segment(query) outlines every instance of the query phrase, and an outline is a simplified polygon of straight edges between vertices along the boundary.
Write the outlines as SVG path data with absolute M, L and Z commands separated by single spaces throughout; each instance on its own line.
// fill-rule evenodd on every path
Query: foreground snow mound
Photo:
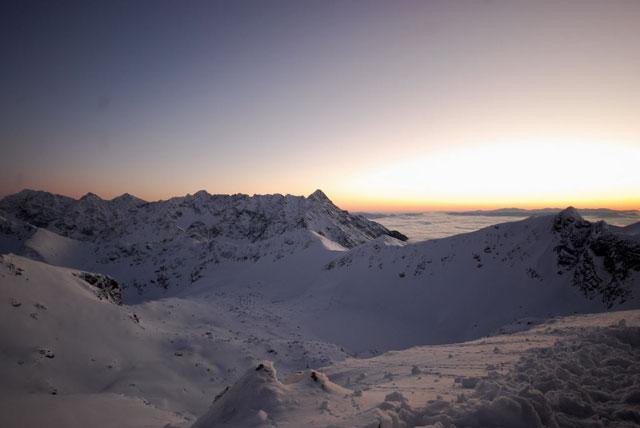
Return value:
M 467 382 L 471 392 L 451 402 L 435 400 L 423 408 L 413 409 L 404 402 L 397 406 L 380 406 L 384 410 L 378 417 L 384 427 L 384 421 L 393 421 L 388 426 L 399 427 L 422 426 L 438 426 L 447 428 L 516 427 L 528 427 L 637 426 L 640 422 L 640 365 L 640 328 L 620 326 L 600 328 L 560 342 L 549 348 L 534 349 L 526 353 L 511 371 L 504 375 L 493 372 L 485 378 L 460 379 L 463 385 Z
M 247 373 L 230 389 L 218 396 L 208 412 L 193 427 L 236 426 L 409 428 L 414 427 L 464 428 L 510 427 L 572 427 L 637 426 L 640 422 L 640 317 L 638 310 L 550 320 L 530 331 L 459 344 L 419 347 L 397 352 L 390 352 L 371 359 L 350 359 L 318 371 L 307 371 L 294 374 L 286 381 L 280 382 L 271 363 L 262 363 Z M 347 383 L 353 390 L 340 387 L 336 383 Z
M 236 384 L 232 389 L 223 391 L 215 400 L 210 410 L 201 418 L 197 421 L 194 427 L 212 427 L 227 424 L 233 426 L 261 426 L 267 424 L 270 418 L 276 417 L 293 403 L 287 401 L 287 388 L 277 379 L 275 368 L 271 362 L 262 362 L 254 369 L 247 372 Z
M 322 420 L 325 425 L 334 421 L 338 416 L 331 412 L 342 407 L 352 392 L 333 383 L 321 372 L 309 370 L 293 374 L 284 382 L 278 380 L 276 371 L 271 361 L 264 361 L 248 371 L 231 389 L 227 389 L 217 396 L 208 412 L 193 425 L 194 428 L 208 428 L 225 426 L 232 427 L 254 427 L 287 426 L 290 422 L 297 426 L 304 426 L 306 422 Z

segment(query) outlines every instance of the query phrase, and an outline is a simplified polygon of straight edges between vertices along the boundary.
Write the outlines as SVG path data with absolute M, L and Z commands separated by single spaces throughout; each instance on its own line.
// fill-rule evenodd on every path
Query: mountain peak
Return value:
M 143 200 L 135 196 L 128 193 L 123 193 L 122 195 L 115 197 L 111 200 L 111 202 L 120 203 L 133 203 L 144 202 Z
M 79 199 L 82 201 L 87 201 L 85 200 L 96 201 L 101 201 L 102 199 L 97 195 L 91 192 L 88 192 Z
M 134 198 L 134 196 L 126 192 L 118 196 L 113 198 L 112 200 L 125 200 Z
M 13 195 L 8 195 L 8 197 L 29 198 L 40 196 L 42 196 L 51 195 L 47 192 L 26 188 Z
M 206 197 L 211 196 L 206 190 L 203 189 L 198 191 L 192 195 L 197 198 L 202 198 Z
M 565 219 L 579 220 L 583 220 L 577 209 L 572 206 L 570 206 L 558 213 L 558 217 Z
M 318 189 L 308 196 L 308 199 L 311 199 L 320 202 L 331 202 L 330 200 L 322 190 Z
M 554 230 L 558 231 L 569 230 L 577 226 L 586 226 L 590 224 L 590 223 L 582 218 L 577 209 L 570 206 L 555 215 L 553 223 Z

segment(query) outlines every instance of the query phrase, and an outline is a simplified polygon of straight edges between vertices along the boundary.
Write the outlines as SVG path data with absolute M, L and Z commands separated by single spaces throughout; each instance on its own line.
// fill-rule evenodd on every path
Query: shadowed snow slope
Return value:
M 308 312 L 308 321 L 322 337 L 334 342 L 347 345 L 356 350 L 400 348 L 419 343 L 440 343 L 465 340 L 481 336 L 517 319 L 530 317 L 541 318 L 576 312 L 598 312 L 614 306 L 622 308 L 638 307 L 640 279 L 640 245 L 637 239 L 611 232 L 606 224 L 585 222 L 572 208 L 559 214 L 498 225 L 471 233 L 408 245 L 390 245 L 384 242 L 374 241 L 355 248 L 327 264 L 326 289 L 314 292 L 316 308 Z
M 13 411 L 0 413 L 0 426 L 41 426 L 28 408 L 40 399 L 52 413 L 64 418 L 64 413 L 56 404 L 67 408 L 101 400 L 95 394 L 104 394 L 104 411 L 120 409 L 135 413 L 136 417 L 106 426 L 142 426 L 145 420 L 153 421 L 159 413 L 169 422 L 175 420 L 184 422 L 205 410 L 211 396 L 236 379 L 237 375 L 267 356 L 289 371 L 345 358 L 345 354 L 335 346 L 314 340 L 261 303 L 259 293 L 253 296 L 217 293 L 209 299 L 164 299 L 133 306 L 117 304 L 117 285 L 104 276 L 54 266 L 13 255 L 1 255 L 0 260 L 0 336 L 0 397 L 11 397 Z M 80 413 L 75 424 L 60 422 L 51 426 L 90 426 L 96 415 Z M 51 396 L 66 398 L 51 402 Z

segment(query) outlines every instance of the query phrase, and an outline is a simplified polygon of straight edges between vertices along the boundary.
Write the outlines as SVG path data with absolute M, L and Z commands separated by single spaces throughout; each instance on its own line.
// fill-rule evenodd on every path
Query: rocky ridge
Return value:
M 390 230 L 361 216 L 352 214 L 335 206 L 323 192 L 318 190 L 307 197 L 287 195 L 212 195 L 204 191 L 163 201 L 147 202 L 127 194 L 106 201 L 91 192 L 78 200 L 71 198 L 38 191 L 26 190 L 0 200 L 0 232 L 15 239 L 18 231 L 21 235 L 18 239 L 23 243 L 40 228 L 81 243 L 93 254 L 95 265 L 70 265 L 74 267 L 108 273 L 120 277 L 124 285 L 135 288 L 140 294 L 149 288 L 167 289 L 172 286 L 182 286 L 197 281 L 205 269 L 229 262 L 256 261 L 265 257 L 276 260 L 311 246 L 320 241 L 328 242 L 333 249 L 346 250 L 382 236 L 389 236 L 402 241 L 408 239 L 399 232 Z M 38 255 L 18 245 L 13 245 L 13 251 L 38 259 Z

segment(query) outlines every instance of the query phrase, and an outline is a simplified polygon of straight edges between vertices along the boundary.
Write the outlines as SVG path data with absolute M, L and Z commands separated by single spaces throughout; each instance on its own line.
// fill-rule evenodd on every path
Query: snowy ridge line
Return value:
M 0 233 L 5 236 L 4 244 L 0 241 L 0 252 L 8 251 L 57 264 L 108 274 L 117 278 L 125 288 L 142 295 L 150 290 L 154 296 L 172 287 L 183 287 L 199 280 L 205 271 L 225 263 L 255 261 L 265 258 L 277 260 L 315 245 L 321 245 L 332 251 L 343 251 L 382 236 L 403 240 L 408 239 L 399 232 L 390 230 L 361 216 L 352 215 L 338 208 L 319 189 L 307 197 L 286 195 L 211 195 L 204 191 L 163 201 L 146 202 L 127 194 L 108 201 L 89 193 L 78 200 L 45 192 L 26 190 L 0 200 Z M 46 255 L 34 248 L 33 241 L 44 242 Z
M 398 232 L 389 230 L 360 216 L 353 215 L 336 207 L 322 191 L 317 190 L 307 197 L 277 194 L 248 196 L 244 194 L 224 195 L 211 195 L 205 191 L 157 202 L 147 202 L 127 194 L 106 201 L 91 192 L 77 200 L 68 197 L 40 191 L 24 190 L 0 200 L 0 210 L 37 227 L 46 228 L 61 235 L 83 241 L 94 242 L 99 239 L 122 238 L 137 228 L 145 226 L 155 226 L 159 229 L 171 227 L 189 231 L 204 237 L 224 237 L 232 239 L 244 239 L 254 242 L 267 239 L 293 229 L 308 228 L 328 237 L 348 248 L 382 235 L 390 235 L 402 240 L 407 238 Z

